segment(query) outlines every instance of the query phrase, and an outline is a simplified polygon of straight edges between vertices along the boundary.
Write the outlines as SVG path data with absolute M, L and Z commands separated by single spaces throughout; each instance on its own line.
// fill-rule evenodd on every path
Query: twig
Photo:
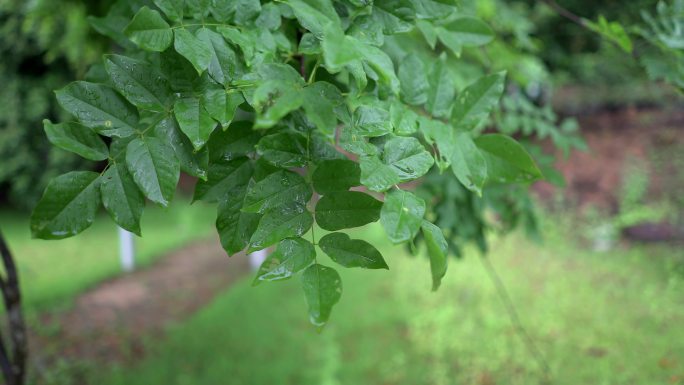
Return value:
M 506 287 L 492 263 L 486 256 L 479 257 L 481 262 L 495 286 L 497 293 L 504 305 L 511 321 L 518 335 L 521 339 L 527 350 L 537 363 L 543 372 L 544 376 L 544 384 L 551 384 L 551 370 L 544 356 L 531 337 L 522 323 L 517 310 Z
M 554 0 L 540 0 L 544 3 L 551 7 L 555 12 L 573 22 L 585 28 L 589 29 L 584 19 L 565 8 L 561 6 Z

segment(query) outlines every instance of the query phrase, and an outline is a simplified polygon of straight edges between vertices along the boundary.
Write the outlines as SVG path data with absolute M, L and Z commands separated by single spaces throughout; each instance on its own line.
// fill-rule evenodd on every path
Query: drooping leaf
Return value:
M 448 247 L 447 242 L 440 228 L 427 221 L 423 221 L 421 227 L 429 255 L 432 279 L 432 290 L 435 291 L 440 287 L 442 278 L 445 276 L 447 269 L 447 255 Z
M 43 196 L 32 213 L 31 220 L 31 230 L 33 238 L 50 239 L 60 239 L 76 235 L 92 225 L 100 204 L 99 184 L 101 180 L 98 173 L 87 171 L 74 171 L 62 175 L 50 181 Z
M 190 141 L 184 133 L 182 133 L 176 121 L 173 116 L 168 116 L 160 121 L 154 128 L 154 136 L 161 139 L 172 146 L 177 157 L 180 163 L 181 170 L 190 175 L 203 179 L 207 179 L 207 172 L 209 165 L 209 155 L 206 148 L 196 151 Z
M 147 137 L 143 139 L 137 138 L 133 140 L 128 144 L 126 152 L 126 164 L 135 182 L 148 199 L 163 206 L 167 206 L 169 201 L 173 197 L 180 174 L 180 165 L 172 147 L 160 139 L 153 137 Z
M 460 182 L 468 189 L 480 195 L 482 194 L 482 189 L 487 179 L 488 173 L 488 164 L 482 152 L 475 144 L 469 134 L 465 132 L 460 132 L 455 135 L 454 140 L 454 149 L 451 160 L 452 171 Z
M 87 159 L 97 161 L 107 159 L 109 154 L 107 147 L 103 140 L 95 133 L 90 129 L 84 126 L 74 123 L 53 124 L 48 119 L 43 120 L 44 129 L 49 141 L 56 146 L 68 151 L 75 153 Z
M 342 289 L 341 279 L 337 271 L 332 268 L 317 264 L 308 267 L 302 275 L 302 284 L 307 303 L 308 302 L 310 322 L 321 329 L 327 322 L 330 316 L 333 306 L 338 302 L 341 297 Z
M 282 132 L 262 137 L 258 143 L 256 148 L 258 153 L 265 160 L 277 167 L 282 168 L 302 167 L 306 166 L 308 161 L 307 138 L 298 133 L 290 132 Z
M 124 164 L 114 163 L 103 175 L 100 188 L 102 203 L 112 219 L 122 228 L 138 235 L 141 236 L 140 224 L 140 220 L 145 204 L 145 200 L 144 196 L 138 188 L 129 172 Z
M 352 240 L 347 234 L 341 233 L 330 233 L 320 239 L 318 245 L 333 261 L 345 267 L 358 267 L 370 269 L 388 269 L 387 265 L 379 251 L 368 242 L 361 240 Z
M 246 186 L 253 173 L 253 168 L 251 162 L 246 158 L 239 158 L 232 160 L 220 160 L 209 165 L 208 176 L 206 181 L 201 180 L 196 183 L 193 200 L 202 200 L 208 202 L 218 202 L 227 199 L 227 196 L 234 193 L 233 190 Z
M 380 215 L 380 222 L 383 226 L 391 242 L 396 244 L 412 240 L 416 235 L 421 225 L 425 213 L 426 205 L 422 199 L 410 192 L 402 190 L 395 190 L 385 195 L 385 200 Z
M 276 281 L 286 279 L 305 269 L 313 263 L 316 255 L 314 247 L 312 243 L 302 238 L 288 238 L 279 242 L 275 251 L 268 256 L 261 265 L 252 284 L 256 285 L 264 281 Z
M 200 99 L 200 102 L 211 117 L 220 123 L 224 130 L 228 128 L 234 119 L 238 106 L 244 102 L 244 98 L 240 92 L 227 92 L 223 89 L 208 89 L 204 91 Z
M 317 203 L 315 213 L 316 221 L 321 228 L 329 231 L 333 231 L 362 226 L 378 220 L 380 216 L 380 211 L 382 203 L 368 194 L 362 192 L 352 191 L 340 191 L 338 192 L 332 192 L 322 197 Z
M 287 4 L 291 7 L 300 24 L 306 29 L 313 33 L 316 37 L 321 38 L 327 25 L 331 24 L 336 26 L 340 26 L 340 19 L 330 0 L 287 0 Z
M 311 188 L 304 178 L 298 174 L 290 171 L 282 170 L 267 176 L 252 186 L 250 188 L 245 199 L 245 205 L 242 211 L 251 212 L 257 212 L 262 213 L 267 210 L 276 207 L 289 203 L 297 203 L 301 205 L 305 204 L 311 198 L 312 194 Z
M 510 137 L 502 134 L 487 134 L 479 137 L 475 139 L 475 143 L 485 157 L 487 166 L 487 183 L 501 183 L 530 182 L 543 177 L 541 172 L 532 158 L 527 152 L 522 145 Z
M 261 215 L 242 211 L 244 200 L 248 186 L 243 186 L 232 189 L 230 194 L 225 195 L 225 200 L 220 202 L 217 209 L 218 213 L 216 222 L 216 226 L 222 246 L 229 256 L 231 256 L 247 247 L 250 238 L 256 229 Z
M 109 55 L 105 57 L 105 68 L 112 82 L 119 92 L 130 102 L 134 105 L 142 109 L 153 111 L 166 111 L 171 94 L 169 83 L 161 73 L 145 62 L 119 55 Z
M 204 106 L 200 98 L 183 98 L 177 100 L 174 105 L 174 114 L 182 132 L 189 138 L 193 146 L 197 150 L 202 148 L 216 127 L 216 123 Z
M 252 235 L 249 242 L 248 253 L 265 248 L 274 244 L 286 238 L 296 237 L 300 237 L 310 229 L 313 223 L 313 218 L 311 214 L 304 205 L 295 202 L 279 206 L 268 211 L 262 216 L 256 229 Z
M 314 189 L 320 194 L 325 195 L 332 192 L 345 191 L 352 187 L 359 186 L 361 171 L 359 164 L 353 161 L 346 159 L 336 159 L 332 160 L 327 160 L 320 163 L 314 172 L 312 177 Z
M 171 45 L 173 38 L 173 32 L 170 26 L 156 10 L 150 10 L 147 6 L 143 6 L 134 17 L 132 21 L 125 27 L 124 33 L 137 45 L 145 50 L 161 52 Z
M 174 32 L 174 46 L 175 50 L 190 62 L 199 74 L 202 74 L 209 66 L 215 55 L 210 41 L 199 38 L 184 28 L 177 28 Z
M 138 114 L 133 106 L 111 88 L 103 85 L 81 81 L 77 81 L 70 84 L 56 92 L 57 100 L 63 108 L 73 115 L 83 124 L 88 127 L 93 128 L 99 133 L 106 136 L 125 137 L 134 134 L 138 121 Z
M 466 130 L 472 129 L 476 127 L 487 118 L 491 111 L 497 104 L 504 90 L 505 73 L 502 72 L 482 77 L 464 89 L 458 96 L 455 103 L 452 115 L 452 121 L 456 127 Z

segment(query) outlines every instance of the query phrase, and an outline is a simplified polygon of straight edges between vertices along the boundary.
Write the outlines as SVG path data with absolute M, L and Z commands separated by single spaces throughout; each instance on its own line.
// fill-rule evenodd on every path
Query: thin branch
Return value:
M 544 376 L 544 384 L 551 384 L 551 370 L 544 356 L 531 337 L 522 323 L 517 310 L 506 287 L 489 258 L 482 256 L 479 258 L 493 283 L 494 283 L 497 293 L 504 305 L 511 321 L 516 331 L 529 353 L 537 363 L 543 372 Z
M 555 0 L 540 0 L 546 4 L 550 7 L 557 13 L 563 17 L 585 28 L 589 29 L 584 19 L 558 4 Z

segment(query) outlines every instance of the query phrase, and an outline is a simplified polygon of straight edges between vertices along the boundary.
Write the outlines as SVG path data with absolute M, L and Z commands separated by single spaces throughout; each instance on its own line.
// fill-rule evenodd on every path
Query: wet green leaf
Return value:
M 316 255 L 314 245 L 310 242 L 301 238 L 288 238 L 279 242 L 274 252 L 270 254 L 261 265 L 252 284 L 256 285 L 264 281 L 276 281 L 286 279 L 303 270 L 313 263 Z
M 142 109 L 154 111 L 165 111 L 168 106 L 171 93 L 169 83 L 161 73 L 145 62 L 119 55 L 109 55 L 105 57 L 105 68 L 112 82 L 119 92 L 130 102 L 134 105 Z
M 147 137 L 143 139 L 137 138 L 133 140 L 128 144 L 126 152 L 126 164 L 135 182 L 148 199 L 163 206 L 167 206 L 174 194 L 179 179 L 180 171 L 180 165 L 171 146 L 158 138 L 152 137 Z
M 228 195 L 233 194 L 235 189 L 242 188 L 247 185 L 253 173 L 253 168 L 251 162 L 246 158 L 239 158 L 231 160 L 219 160 L 210 164 L 208 172 L 208 177 L 206 181 L 201 180 L 196 183 L 193 201 L 202 200 L 208 202 L 218 202 L 227 199 Z
M 492 110 L 497 104 L 504 90 L 505 76 L 503 72 L 482 77 L 464 89 L 458 96 L 455 103 L 452 115 L 452 122 L 457 128 L 465 130 L 470 130 L 476 127 L 485 120 Z
M 134 17 L 125 29 L 124 32 L 134 43 L 145 50 L 161 52 L 171 45 L 173 38 L 173 32 L 170 26 L 156 10 L 150 10 L 147 6 L 143 6 Z
M 268 211 L 262 216 L 256 229 L 250 239 L 248 253 L 265 248 L 274 244 L 286 238 L 300 237 L 310 229 L 313 223 L 313 218 L 311 214 L 304 205 L 295 202 L 279 206 Z
M 319 193 L 323 195 L 333 192 L 350 190 L 348 189 L 360 185 L 360 178 L 361 170 L 359 164 L 353 161 L 346 159 L 335 159 L 321 162 L 316 169 L 312 177 L 314 189 Z
M 174 114 L 182 132 L 189 138 L 193 146 L 197 150 L 202 148 L 216 127 L 216 123 L 204 106 L 200 98 L 183 98 L 177 100 L 174 105 Z
M 345 267 L 358 267 L 370 269 L 388 269 L 387 265 L 379 251 L 368 242 L 361 240 L 352 240 L 347 234 L 341 233 L 330 233 L 320 239 L 318 245 L 333 261 Z
M 318 264 L 314 264 L 307 268 L 302 275 L 302 284 L 307 303 L 308 302 L 310 322 L 321 329 L 327 322 L 330 316 L 333 306 L 338 302 L 341 297 L 342 291 L 342 284 L 341 279 L 337 271 L 332 268 Z
M 368 194 L 362 192 L 352 191 L 341 191 L 337 192 L 332 192 L 322 197 L 317 203 L 315 213 L 316 221 L 320 227 L 326 230 L 333 231 L 362 226 L 375 221 L 379 219 L 382 203 Z
M 299 133 L 283 132 L 262 137 L 256 147 L 258 153 L 265 160 L 277 167 L 284 168 L 303 167 L 307 165 L 308 161 L 307 138 Z
M 445 276 L 447 269 L 447 257 L 448 247 L 447 242 L 440 228 L 427 221 L 423 221 L 421 227 L 429 255 L 432 279 L 432 290 L 435 291 L 440 287 L 442 278 Z
M 510 137 L 500 134 L 487 134 L 479 137 L 475 139 L 475 143 L 485 157 L 487 166 L 487 183 L 501 183 L 530 182 L 539 179 L 543 177 L 541 172 L 532 158 L 527 152 L 522 145 Z
M 201 39 L 194 35 L 184 28 L 177 28 L 174 32 L 174 46 L 175 50 L 190 62 L 199 74 L 202 74 L 209 66 L 215 56 L 215 52 L 211 43 L 207 38 L 207 40 Z
M 410 192 L 401 190 L 395 190 L 385 195 L 385 200 L 380 215 L 380 222 L 383 226 L 391 242 L 396 244 L 412 240 L 416 235 L 421 225 L 425 213 L 426 205 L 424 201 Z
M 262 213 L 269 209 L 289 203 L 297 203 L 301 205 L 305 204 L 312 196 L 311 186 L 298 174 L 290 171 L 282 170 L 267 176 L 252 186 L 250 188 L 245 199 L 245 205 L 243 210 L 247 212 L 257 212 Z
M 53 124 L 47 119 L 43 121 L 44 129 L 49 141 L 56 146 L 68 151 L 75 153 L 87 159 L 93 160 L 97 161 L 107 159 L 109 154 L 108 149 L 101 137 L 95 133 L 90 128 L 74 123 Z
M 102 203 L 112 219 L 122 228 L 138 235 L 141 236 L 140 224 L 140 220 L 145 204 L 145 200 L 144 196 L 138 188 L 129 172 L 124 164 L 117 163 L 110 166 L 110 168 L 103 174 L 100 188 Z
M 60 239 L 76 235 L 92 225 L 100 204 L 100 197 L 99 186 L 101 180 L 98 173 L 87 171 L 75 171 L 61 175 L 50 181 L 43 196 L 32 213 L 31 220 L 31 230 L 33 238 L 50 239 Z

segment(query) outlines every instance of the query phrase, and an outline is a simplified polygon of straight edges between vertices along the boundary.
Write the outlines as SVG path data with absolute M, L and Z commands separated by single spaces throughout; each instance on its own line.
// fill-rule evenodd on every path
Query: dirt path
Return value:
M 41 333 L 31 333 L 30 341 L 34 367 L 37 371 L 52 366 L 56 359 L 62 361 L 86 361 L 100 364 L 117 363 L 128 363 L 140 358 L 144 351 L 144 340 L 152 337 L 159 336 L 166 326 L 184 319 L 202 307 L 218 293 L 249 271 L 248 259 L 242 255 L 228 258 L 216 238 L 196 242 L 169 254 L 150 267 L 104 282 L 79 297 L 73 307 L 67 311 L 42 315 L 39 320 Z

